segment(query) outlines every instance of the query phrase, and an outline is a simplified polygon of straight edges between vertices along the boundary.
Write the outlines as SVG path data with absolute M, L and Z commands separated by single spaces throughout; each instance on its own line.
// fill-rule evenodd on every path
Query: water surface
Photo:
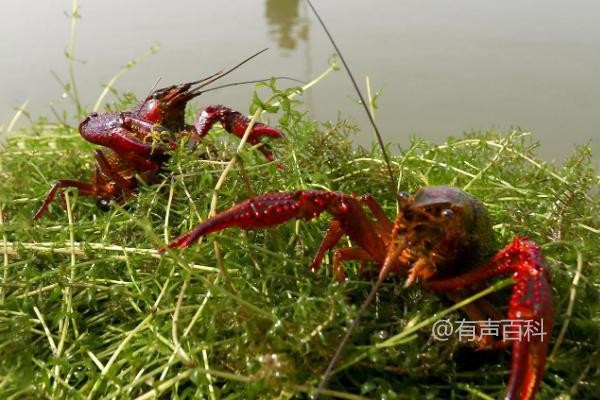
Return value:
M 376 117 L 387 140 L 404 145 L 414 133 L 437 143 L 467 130 L 507 129 L 515 127 L 531 130 L 542 143 L 540 154 L 547 159 L 561 159 L 570 154 L 573 144 L 583 144 L 593 138 L 597 150 L 600 130 L 600 3 L 594 0 L 509 0 L 501 2 L 483 2 L 474 0 L 346 1 L 314 0 L 361 83 L 368 74 L 375 89 L 383 89 Z M 158 54 L 147 59 L 117 84 L 119 91 L 130 90 L 143 97 L 159 76 L 165 85 L 196 79 L 231 65 L 265 46 L 272 50 L 237 71 L 232 79 L 250 79 L 282 74 L 308 80 L 326 68 L 332 48 L 303 0 L 180 1 L 169 7 L 159 0 L 127 1 L 106 0 L 101 2 L 81 1 L 77 37 L 76 57 L 86 62 L 75 69 L 83 104 L 92 105 L 107 81 L 126 63 L 147 51 L 155 43 L 161 44 Z M 29 111 L 35 115 L 50 115 L 48 103 L 60 99 L 61 89 L 50 73 L 51 69 L 66 78 L 65 50 L 68 42 L 70 23 L 64 12 L 71 9 L 71 1 L 37 2 L 4 2 L 0 25 L 2 63 L 0 107 L 0 124 L 7 124 L 14 112 L 13 108 L 29 98 Z M 346 75 L 338 71 L 303 97 L 314 119 L 335 120 L 339 116 L 352 116 L 364 130 L 355 140 L 363 144 L 372 142 L 371 133 Z M 197 104 L 222 103 L 247 111 L 251 88 L 239 87 L 205 95 Z

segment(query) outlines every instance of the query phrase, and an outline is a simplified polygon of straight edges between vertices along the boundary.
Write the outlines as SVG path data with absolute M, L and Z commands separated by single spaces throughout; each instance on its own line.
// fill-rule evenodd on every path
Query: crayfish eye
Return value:
M 105 212 L 110 210 L 110 200 L 104 199 L 100 199 L 97 201 L 97 205 L 99 209 Z
M 410 196 L 407 192 L 402 191 L 397 193 L 397 196 L 399 200 L 404 200 L 402 201 L 408 200 Z
M 445 209 L 441 211 L 441 216 L 447 219 L 449 219 L 453 217 L 454 215 L 454 211 L 451 209 Z

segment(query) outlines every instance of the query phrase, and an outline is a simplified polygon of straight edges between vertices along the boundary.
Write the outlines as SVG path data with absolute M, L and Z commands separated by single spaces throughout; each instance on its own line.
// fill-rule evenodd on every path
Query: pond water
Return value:
M 386 139 L 404 146 L 412 133 L 437 143 L 468 130 L 507 129 L 515 127 L 531 130 L 542 144 L 540 154 L 547 159 L 562 159 L 571 153 L 573 144 L 583 144 L 592 139 L 594 148 L 600 151 L 600 2 L 593 0 L 509 0 L 495 3 L 475 0 L 361 0 L 314 0 L 361 84 L 368 74 L 375 90 L 383 89 L 376 116 Z M 121 91 L 130 90 L 143 97 L 160 76 L 163 85 L 193 80 L 234 64 L 265 46 L 272 49 L 234 73 L 229 81 L 283 75 L 309 80 L 327 68 L 332 47 L 303 0 L 179 1 L 169 8 L 159 0 L 127 1 L 106 0 L 101 2 L 81 1 L 75 56 L 86 63 L 75 66 L 79 93 L 84 104 L 93 105 L 103 86 L 123 65 L 147 51 L 153 44 L 160 44 L 159 53 L 148 58 L 115 85 Z M 62 91 L 49 71 L 66 78 L 67 71 L 64 53 L 69 39 L 70 21 L 64 14 L 70 12 L 71 2 L 6 1 L 0 19 L 0 52 L 3 56 L 1 80 L 0 123 L 6 127 L 16 107 L 29 98 L 28 110 L 35 115 L 50 115 L 49 101 L 60 101 Z M 358 143 L 371 143 L 373 135 L 344 71 L 329 76 L 303 98 L 313 118 L 325 121 L 351 115 L 364 131 L 355 138 Z M 247 111 L 252 87 L 238 87 L 205 94 L 197 104 L 222 103 Z

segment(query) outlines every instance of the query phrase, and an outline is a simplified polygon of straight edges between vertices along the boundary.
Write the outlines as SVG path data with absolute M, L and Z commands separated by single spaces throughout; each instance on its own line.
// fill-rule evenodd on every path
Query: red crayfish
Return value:
M 487 211 L 479 200 L 456 187 L 439 186 L 423 188 L 413 195 L 398 193 L 399 211 L 393 223 L 372 196 L 368 195 L 358 198 L 337 192 L 300 190 L 293 193 L 281 192 L 258 196 L 247 200 L 207 220 L 169 244 L 169 248 L 186 248 L 204 236 L 230 227 L 253 228 L 273 226 L 295 218 L 309 220 L 326 211 L 333 215 L 333 220 L 311 264 L 312 270 L 317 270 L 326 252 L 334 247 L 345 233 L 358 247 L 336 249 L 333 258 L 333 267 L 338 280 L 345 280 L 341 261 L 356 260 L 362 263 L 372 262 L 380 266 L 379 279 L 359 312 L 364 311 L 389 271 L 407 275 L 407 286 L 417 279 L 427 288 L 436 293 L 445 293 L 450 300 L 457 302 L 474 293 L 474 284 L 497 275 L 511 273 L 515 283 L 508 311 L 508 318 L 518 323 L 531 322 L 541 330 L 539 336 L 513 341 L 512 352 L 512 373 L 508 384 L 507 399 L 532 399 L 538 391 L 543 374 L 554 315 L 551 296 L 550 273 L 539 246 L 526 238 L 518 237 L 511 243 L 493 255 L 492 246 L 492 230 Z M 462 308 L 472 320 L 502 319 L 500 313 L 484 299 L 480 299 Z M 509 342 L 502 337 L 499 342 L 487 342 L 481 335 L 483 347 L 505 347 Z M 323 385 L 352 329 L 351 327 L 325 374 Z M 362 206 L 367 206 L 375 217 L 375 221 L 367 215 Z
M 193 126 L 185 125 L 184 118 L 186 106 L 189 101 L 203 93 L 202 89 L 216 80 L 226 75 L 264 51 L 264 49 L 224 72 L 220 72 L 201 80 L 167 87 L 155 90 L 131 110 L 123 112 L 92 113 L 80 123 L 79 130 L 82 137 L 89 142 L 103 146 L 105 150 L 95 150 L 96 164 L 91 183 L 67 179 L 63 179 L 55 181 L 40 208 L 34 216 L 34 220 L 40 218 L 53 200 L 59 188 L 74 187 L 78 189 L 79 195 L 97 197 L 99 208 L 108 210 L 111 201 L 122 202 L 132 195 L 138 186 L 140 180 L 148 184 L 156 183 L 162 165 L 169 158 L 167 151 L 175 148 L 178 140 L 185 136 L 189 137 L 189 143 L 196 143 L 205 136 L 216 122 L 220 122 L 225 130 L 241 138 L 249 124 L 249 119 L 240 113 L 222 105 L 208 106 L 198 116 Z M 249 135 L 248 142 L 254 145 L 260 144 L 262 137 L 280 138 L 285 137 L 281 131 L 261 123 L 256 123 Z M 258 148 L 270 162 L 274 159 L 267 143 L 263 143 Z M 155 141 L 155 134 L 159 135 L 160 141 Z

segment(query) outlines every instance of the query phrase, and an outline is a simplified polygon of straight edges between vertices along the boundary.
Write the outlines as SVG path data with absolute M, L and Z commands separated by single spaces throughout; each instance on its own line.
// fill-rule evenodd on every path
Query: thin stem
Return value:
M 8 245 L 6 232 L 3 232 L 3 272 L 2 287 L 0 287 L 0 305 L 4 305 L 6 292 L 5 288 L 8 281 L 8 272 L 9 274 L 8 265 L 9 267 L 8 258 Z M 4 215 L 3 210 L 4 206 L 0 204 L 0 226 L 4 227 Z
M 172 319 L 172 338 L 175 349 L 181 358 L 184 364 L 191 364 L 191 360 L 187 353 L 183 349 L 177 335 L 177 327 L 179 316 L 180 310 L 183 302 L 183 298 L 186 290 L 190 282 L 190 278 L 189 277 L 185 279 L 180 291 Z
M 373 128 L 374 129 L 376 138 L 380 146 L 387 169 L 390 180 L 389 188 L 391 193 L 395 193 L 396 180 L 395 180 L 389 157 L 385 148 L 382 136 L 374 119 L 369 110 L 366 102 L 346 61 L 328 29 L 310 0 L 306 0 L 331 42 L 343 65 L 352 83 L 364 109 Z
M 181 338 L 183 339 L 187 338 L 187 337 L 197 321 L 201 315 L 211 295 L 211 291 L 209 289 L 204 299 L 198 308 L 195 314 L 190 322 L 184 331 Z M 171 355 L 161 375 L 160 379 L 161 381 L 165 379 L 168 372 L 170 366 L 173 362 L 177 353 L 177 348 Z M 213 283 L 211 284 L 216 284 L 219 278 L 218 274 Z
M 133 338 L 135 335 L 147 327 L 148 323 L 153 319 L 153 314 L 149 314 L 140 324 L 130 331 L 114 352 L 102 371 L 100 376 L 95 382 L 87 398 L 90 399 L 94 398 L 94 393 L 98 390 L 103 379 L 109 371 L 112 366 L 115 362 L 120 354 L 127 345 Z
M 158 259 L 162 257 L 159 254 L 159 250 L 155 249 L 134 248 L 117 245 L 98 243 L 91 243 L 73 242 L 76 247 L 74 254 L 82 258 L 87 258 L 88 254 L 82 249 L 86 247 L 93 250 L 102 250 L 111 252 L 124 253 L 143 255 Z M 6 242 L 8 248 L 7 252 L 8 256 L 18 257 L 19 255 L 17 248 L 21 247 L 30 251 L 35 252 L 54 254 L 72 254 L 73 250 L 70 248 L 53 247 L 53 243 L 49 242 L 31 243 L 24 243 Z M 210 272 L 219 272 L 219 268 L 196 264 L 189 264 L 189 268 Z M 111 258 L 119 260 L 126 260 L 125 256 L 111 255 Z
M 159 394 L 163 393 L 178 382 L 188 378 L 196 371 L 205 373 L 215 377 L 232 381 L 249 384 L 255 380 L 251 377 L 230 372 L 211 369 L 198 368 L 194 368 L 181 373 L 163 383 L 154 389 L 136 398 L 136 400 L 143 400 L 158 396 Z M 368 398 L 362 396 L 349 393 L 326 389 L 321 392 L 325 395 L 340 399 L 353 400 L 368 400 Z M 312 392 L 313 388 L 306 385 L 292 385 L 283 385 L 283 387 L 299 392 L 308 393 Z M 151 378 L 152 374 L 139 377 L 134 384 Z
M 33 309 L 41 324 L 48 340 L 51 349 L 53 354 L 56 355 L 57 353 L 57 348 L 51 333 L 41 313 L 37 307 L 38 306 L 34 306 Z
M 70 242 L 70 265 L 69 284 L 64 287 L 63 292 L 63 298 L 65 299 L 66 307 L 65 314 L 61 322 L 61 329 L 59 342 L 56 353 L 56 357 L 60 357 L 63 352 L 73 310 L 72 303 L 72 284 L 75 280 L 75 273 L 76 259 L 74 241 L 74 232 L 72 210 L 71 208 L 69 192 L 67 191 L 64 195 L 67 210 Z M 57 395 L 56 391 L 58 388 L 60 373 L 60 365 L 57 364 L 54 369 L 55 377 L 54 385 L 53 386 L 54 394 Z
M 211 205 L 209 215 L 209 217 L 216 215 L 217 204 L 218 200 L 218 194 L 222 187 L 229 173 L 233 168 L 239 159 L 238 155 L 242 150 L 245 145 L 250 134 L 257 120 L 264 110 L 259 106 L 251 118 L 233 157 L 228 163 L 225 168 L 218 180 L 213 190 L 213 194 L 211 200 Z M 268 103 L 270 99 L 266 101 Z
M 102 102 L 108 93 L 114 86 L 115 83 L 123 76 L 133 69 L 136 65 L 150 56 L 155 54 L 158 50 L 158 46 L 154 45 L 156 46 L 151 46 L 149 50 L 140 56 L 136 58 L 123 67 L 117 72 L 105 86 L 93 107 L 92 111 L 97 112 Z
M 558 350 L 563 341 L 571 319 L 573 311 L 577 290 L 578 283 L 580 279 L 583 266 L 583 257 L 580 251 L 577 251 L 577 267 L 576 272 L 571 285 L 569 296 L 569 301 L 565 315 L 565 319 L 558 336 L 554 344 L 549 360 L 553 361 L 555 358 Z
M 225 168 L 213 190 L 209 215 L 209 218 L 216 215 L 217 204 L 218 200 L 218 194 L 224 183 L 228 174 L 232 170 L 239 158 L 239 154 L 243 148 L 258 118 L 262 113 L 262 108 L 258 107 L 251 119 L 234 155 Z M 221 257 L 219 245 L 217 241 L 213 241 L 218 265 L 221 273 L 227 282 L 227 272 Z
M 171 211 L 174 194 L 174 178 L 172 177 L 171 176 L 170 183 L 169 197 L 168 199 L 167 206 L 165 214 L 165 220 L 163 225 L 164 227 L 164 236 L 165 244 L 166 244 L 170 243 L 168 230 L 169 224 L 170 211 Z
M 27 106 L 28 106 L 29 100 L 26 100 L 17 110 L 15 114 L 11 120 L 7 128 L 6 133 L 7 135 L 11 133 L 15 126 L 18 121 L 23 114 Z
M 3 129 L 3 125 L 0 126 L 0 150 L 4 149 L 3 148 L 9 135 L 12 131 L 17 122 L 22 115 L 30 100 L 26 100 L 17 110 L 15 114 L 11 120 L 5 132 Z
M 180 173 L 179 179 L 180 183 L 189 202 L 190 206 L 194 212 L 198 220 L 198 223 L 202 223 L 203 220 L 197 207 L 195 202 L 194 202 L 185 182 L 186 181 L 182 178 L 184 174 L 180 164 L 179 166 L 178 164 L 178 169 Z
M 371 85 L 369 76 L 366 76 L 365 79 L 366 82 L 367 94 L 369 102 L 369 111 L 374 121 L 375 119 L 375 107 L 371 89 Z M 372 133 L 376 134 L 375 132 Z
M 261 107 L 258 107 L 254 114 L 251 118 L 233 157 L 228 163 L 218 180 L 213 190 L 209 215 L 209 217 L 216 215 L 218 195 L 228 175 L 238 161 L 240 160 L 239 155 L 244 147 L 253 128 L 257 120 L 264 111 Z M 302 88 L 303 92 L 313 86 L 331 72 L 335 71 L 335 66 L 332 65 L 320 75 Z M 225 278 L 226 276 L 226 271 L 223 265 L 220 255 L 220 249 L 218 244 L 215 240 L 214 244 L 217 261 L 220 269 Z M 268 104 L 273 100 L 274 96 L 264 102 Z M 295 93 L 292 93 L 289 98 L 295 97 Z M 278 105 L 280 103 L 275 103 L 274 106 Z
M 213 385 L 212 378 L 212 376 L 208 373 L 205 374 L 208 382 L 208 388 L 211 399 L 212 400 L 217 400 L 215 392 Z M 203 358 L 204 366 L 207 371 L 210 370 L 209 362 L 208 361 L 208 357 L 206 349 L 202 349 L 202 354 Z
M 143 400 L 158 397 L 162 393 L 174 385 L 178 382 L 188 378 L 196 371 L 193 369 L 189 369 L 164 382 L 154 389 L 148 392 L 143 395 L 136 398 L 136 400 Z
M 76 24 L 79 17 L 78 10 L 78 0 L 73 0 L 73 3 L 71 19 L 71 26 L 69 46 L 67 52 L 68 65 L 69 75 L 69 79 L 72 92 L 72 98 L 75 104 L 77 111 L 77 117 L 79 121 L 83 115 L 83 110 L 78 96 L 78 92 L 77 85 L 74 72 L 74 64 L 75 60 L 74 55 L 74 50 L 76 42 Z

